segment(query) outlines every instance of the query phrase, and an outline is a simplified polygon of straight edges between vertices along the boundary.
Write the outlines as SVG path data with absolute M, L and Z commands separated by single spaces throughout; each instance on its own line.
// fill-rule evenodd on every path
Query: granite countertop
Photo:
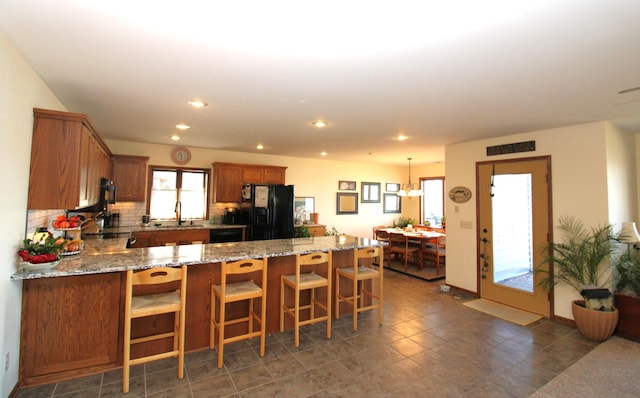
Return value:
M 12 280 L 32 279 L 125 271 L 132 269 L 142 269 L 161 266 L 176 266 L 237 260 L 262 257 L 274 257 L 308 253 L 316 251 L 335 251 L 384 245 L 385 244 L 372 239 L 344 235 L 302 238 L 252 241 L 226 243 L 199 244 L 175 246 L 164 246 L 145 248 L 126 248 L 127 239 L 86 239 L 84 251 L 77 255 L 64 257 L 53 269 L 35 271 L 21 268 L 11 276 Z

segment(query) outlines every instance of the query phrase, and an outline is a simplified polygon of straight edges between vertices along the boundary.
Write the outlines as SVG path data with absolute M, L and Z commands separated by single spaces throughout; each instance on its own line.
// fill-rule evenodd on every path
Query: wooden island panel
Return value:
M 109 273 L 23 280 L 23 304 L 20 376 L 22 386 L 50 383 L 83 375 L 113 370 L 122 367 L 124 297 L 126 272 Z M 186 328 L 185 351 L 194 351 L 209 348 L 211 299 L 211 285 L 220 283 L 220 262 L 189 265 L 187 279 Z M 267 322 L 267 333 L 279 333 L 279 307 L 280 275 L 295 273 L 295 256 L 270 257 L 268 267 Z M 140 336 L 150 331 L 171 330 L 173 323 L 172 316 L 136 320 L 132 336 Z M 148 343 L 132 349 L 132 357 L 156 352 L 169 346 L 172 342 L 168 339 Z M 353 259 L 353 250 L 333 251 L 333 268 L 350 266 Z M 229 316 L 234 317 L 245 314 L 247 308 L 245 303 L 235 303 L 227 307 Z M 244 325 L 235 325 L 227 328 L 226 335 L 236 335 Z M 345 304 L 341 309 L 341 314 L 350 314 L 350 309 Z M 285 328 L 290 329 L 293 325 L 291 320 L 287 319 Z M 153 286 L 142 292 L 148 292 L 161 289 Z M 324 300 L 325 292 L 319 292 L 319 299 Z M 350 292 L 350 285 L 345 283 L 342 287 Z

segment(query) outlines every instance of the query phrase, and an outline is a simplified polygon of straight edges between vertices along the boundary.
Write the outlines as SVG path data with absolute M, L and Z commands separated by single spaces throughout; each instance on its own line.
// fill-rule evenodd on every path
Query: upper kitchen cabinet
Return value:
M 141 202 L 145 201 L 145 191 L 148 157 L 123 155 L 113 155 L 112 162 L 112 179 L 117 189 L 117 201 Z
M 28 198 L 28 209 L 75 209 L 95 204 L 99 201 L 101 177 L 110 178 L 111 166 L 111 153 L 99 135 L 95 127 L 86 115 L 82 114 L 48 110 L 34 108 L 34 120 Z
M 285 184 L 286 167 L 259 165 L 226 163 L 214 162 L 214 202 L 241 202 L 242 184 Z

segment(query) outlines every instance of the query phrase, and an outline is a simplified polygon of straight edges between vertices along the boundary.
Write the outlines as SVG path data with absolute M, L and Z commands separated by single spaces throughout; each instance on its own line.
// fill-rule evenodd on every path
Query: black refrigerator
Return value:
M 249 189 L 250 195 L 249 200 L 243 204 L 242 215 L 243 223 L 247 225 L 247 240 L 259 240 L 292 238 L 295 236 L 294 225 L 294 185 L 251 184 Z

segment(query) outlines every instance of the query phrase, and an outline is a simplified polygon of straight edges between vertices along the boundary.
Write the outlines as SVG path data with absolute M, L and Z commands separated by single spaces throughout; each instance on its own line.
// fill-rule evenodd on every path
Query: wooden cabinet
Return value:
M 121 155 L 113 155 L 112 162 L 112 179 L 117 189 L 117 201 L 136 202 L 145 202 L 146 183 L 147 167 L 148 157 Z
M 241 202 L 242 176 L 242 167 L 238 165 L 217 163 L 214 163 L 214 202 Z
M 317 224 L 314 224 L 310 225 L 305 225 L 311 234 L 311 236 L 317 237 L 324 236 L 326 231 L 326 226 L 324 225 Z
M 24 281 L 22 311 L 20 377 L 25 384 L 39 384 L 62 378 L 78 375 L 78 369 L 97 371 L 117 367 L 121 360 L 122 345 L 118 336 L 121 332 L 120 316 L 121 312 L 121 278 L 123 273 L 92 274 L 69 277 L 34 279 Z
M 185 229 L 160 231 L 137 231 L 132 233 L 132 234 L 136 241 L 136 242 L 130 246 L 135 248 L 146 247 L 161 246 L 170 245 L 184 245 L 196 243 L 209 243 L 210 237 L 209 229 L 204 229 L 200 228 L 196 229 L 185 227 Z
M 261 165 L 226 163 L 213 163 L 214 169 L 214 202 L 242 202 L 241 192 L 243 183 L 252 184 L 285 184 L 286 167 Z
M 46 110 L 35 108 L 28 196 L 28 209 L 74 209 L 95 204 L 99 201 L 101 177 L 110 178 L 111 153 L 98 134 L 96 129 L 86 115 L 74 113 Z

